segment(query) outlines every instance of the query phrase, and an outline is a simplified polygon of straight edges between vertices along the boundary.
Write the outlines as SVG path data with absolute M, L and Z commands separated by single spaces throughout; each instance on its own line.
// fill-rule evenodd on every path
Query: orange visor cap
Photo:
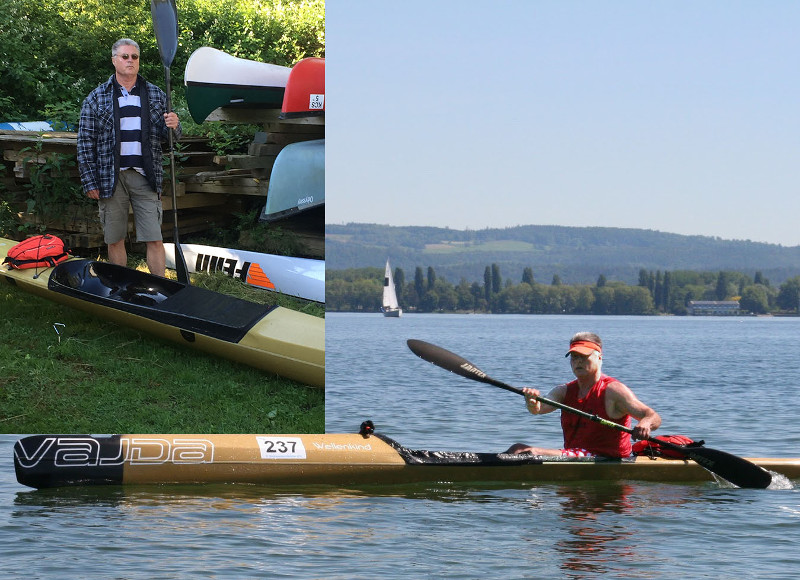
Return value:
M 573 352 L 583 355 L 587 356 L 591 354 L 595 351 L 602 354 L 602 348 L 597 344 L 593 342 L 589 341 L 575 341 L 570 344 L 570 348 L 565 356 L 569 356 Z

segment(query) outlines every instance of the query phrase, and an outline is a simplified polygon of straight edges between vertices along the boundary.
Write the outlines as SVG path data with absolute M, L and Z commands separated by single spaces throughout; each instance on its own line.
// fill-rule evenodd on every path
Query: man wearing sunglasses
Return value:
M 566 356 L 570 358 L 570 366 L 577 380 L 554 387 L 546 398 L 633 429 L 633 438 L 644 440 L 661 425 L 661 417 L 657 412 L 640 401 L 630 388 L 619 381 L 602 373 L 603 348 L 601 339 L 596 333 L 580 332 L 573 336 Z M 508 453 L 532 453 L 536 455 L 575 457 L 600 456 L 619 458 L 628 457 L 632 453 L 631 435 L 571 413 L 561 412 L 561 422 L 564 439 L 564 447 L 560 449 L 539 448 L 520 443 L 510 446 Z M 543 414 L 552 412 L 558 409 L 539 400 L 540 392 L 532 388 L 524 388 L 527 410 L 533 414 Z M 639 422 L 632 426 L 633 418 Z
M 165 276 L 165 255 L 161 232 L 162 212 L 161 196 L 163 179 L 162 158 L 162 141 L 167 141 L 170 130 L 174 130 L 176 140 L 182 134 L 178 117 L 173 111 L 166 111 L 166 95 L 162 90 L 139 75 L 140 48 L 135 41 L 123 38 L 112 46 L 112 63 L 116 71 L 108 80 L 91 92 L 82 105 L 77 142 L 79 167 L 83 190 L 89 198 L 97 200 L 110 262 L 127 266 L 125 241 L 128 231 L 129 206 L 133 208 L 137 241 L 146 243 L 147 265 L 152 274 Z

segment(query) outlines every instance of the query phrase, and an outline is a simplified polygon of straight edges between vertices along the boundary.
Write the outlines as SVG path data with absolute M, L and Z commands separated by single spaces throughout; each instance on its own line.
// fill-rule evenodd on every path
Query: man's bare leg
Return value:
M 146 243 L 147 248 L 146 251 L 147 254 L 146 259 L 149 271 L 152 274 L 163 277 L 165 276 L 165 249 L 162 241 L 151 241 Z
M 561 456 L 561 450 L 541 448 L 534 447 L 520 443 L 516 443 L 509 448 L 505 453 L 511 454 L 532 453 L 533 455 L 556 456 Z
M 108 256 L 111 263 L 123 266 L 127 266 L 127 254 L 125 246 L 125 240 L 124 239 L 112 244 L 108 244 Z

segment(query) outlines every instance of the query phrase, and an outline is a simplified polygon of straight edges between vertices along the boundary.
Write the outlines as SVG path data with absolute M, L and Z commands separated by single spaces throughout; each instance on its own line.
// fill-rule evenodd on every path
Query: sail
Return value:
M 385 274 L 383 292 L 383 306 L 384 310 L 396 310 L 399 306 L 397 298 L 395 286 L 389 261 L 387 260 L 385 268 Z
M 386 317 L 400 317 L 402 314 L 402 310 L 399 306 L 395 286 L 391 269 L 388 259 L 387 260 L 385 270 L 382 305 L 381 310 Z

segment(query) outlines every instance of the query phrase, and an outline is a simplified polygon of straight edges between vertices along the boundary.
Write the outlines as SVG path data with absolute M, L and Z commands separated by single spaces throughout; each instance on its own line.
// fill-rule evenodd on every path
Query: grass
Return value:
M 0 279 L 0 433 L 324 433 L 325 391 L 152 337 L 29 294 Z M 262 303 L 276 303 L 317 316 L 324 316 L 324 306 L 249 287 L 222 274 L 192 274 L 193 284 Z

